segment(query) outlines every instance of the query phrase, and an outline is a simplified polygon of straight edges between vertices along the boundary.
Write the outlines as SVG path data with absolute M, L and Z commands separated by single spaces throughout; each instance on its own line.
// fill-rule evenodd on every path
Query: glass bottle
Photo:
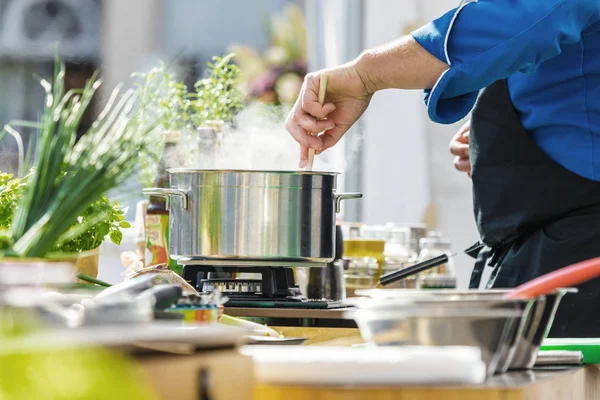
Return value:
M 181 275 L 182 267 L 169 257 L 169 211 L 167 208 L 167 198 L 156 196 L 151 196 L 149 202 L 145 217 L 146 233 L 146 265 L 151 265 L 167 263 L 172 270 Z M 168 131 L 164 133 L 164 147 L 158 167 L 155 182 L 155 187 L 162 188 L 169 188 L 169 176 L 168 169 L 180 166 L 182 161 L 179 152 L 178 147 L 180 140 L 180 133 L 176 131 Z

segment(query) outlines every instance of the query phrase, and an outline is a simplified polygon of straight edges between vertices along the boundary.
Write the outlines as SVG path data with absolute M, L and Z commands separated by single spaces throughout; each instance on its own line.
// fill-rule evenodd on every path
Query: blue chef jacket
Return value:
M 532 139 L 548 156 L 571 171 L 593 180 L 600 180 L 600 0 L 480 0 L 464 4 L 412 33 L 415 40 L 429 52 L 450 66 L 433 88 L 425 91 L 425 100 L 430 118 L 439 123 L 453 123 L 466 116 L 472 108 L 480 90 L 498 80 L 507 78 L 511 99 Z

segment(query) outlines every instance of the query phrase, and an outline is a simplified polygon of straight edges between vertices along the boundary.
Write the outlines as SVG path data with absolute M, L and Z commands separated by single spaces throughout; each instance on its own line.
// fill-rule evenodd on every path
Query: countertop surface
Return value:
M 425 387 L 393 386 L 386 387 L 316 386 L 273 385 L 257 382 L 255 393 L 255 399 L 268 400 L 276 399 L 297 400 L 305 399 L 324 400 L 340 400 L 344 399 L 361 400 L 468 400 L 482 399 L 489 400 L 595 400 L 600 399 L 599 381 L 600 375 L 600 369 L 596 366 L 567 368 L 547 367 L 534 370 L 513 372 L 493 377 L 483 384 L 471 386 L 429 386 Z

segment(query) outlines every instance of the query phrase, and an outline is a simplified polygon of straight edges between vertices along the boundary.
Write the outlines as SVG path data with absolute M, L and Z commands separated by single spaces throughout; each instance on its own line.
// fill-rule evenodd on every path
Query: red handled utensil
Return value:
M 571 265 L 541 276 L 519 286 L 504 296 L 509 299 L 529 299 L 544 295 L 549 294 L 560 288 L 575 286 L 600 276 L 600 257 L 599 257 L 576 263 Z

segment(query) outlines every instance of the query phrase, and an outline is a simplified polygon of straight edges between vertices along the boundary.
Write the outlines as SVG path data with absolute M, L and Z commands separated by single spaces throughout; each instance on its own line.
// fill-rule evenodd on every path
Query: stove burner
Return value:
M 261 294 L 262 280 L 236 279 L 206 279 L 202 281 L 204 292 L 212 292 L 216 290 L 224 294 L 234 294 L 238 293 L 249 294 Z
M 213 266 L 193 264 L 187 264 L 183 266 L 182 276 L 187 281 L 200 293 L 208 293 L 218 290 L 232 300 L 239 301 L 243 300 L 254 301 L 262 299 L 267 300 L 306 302 L 307 298 L 301 295 L 300 288 L 295 284 L 293 269 L 286 267 L 227 266 Z M 232 279 L 232 274 L 241 272 L 246 273 L 257 273 L 261 275 L 261 279 Z

